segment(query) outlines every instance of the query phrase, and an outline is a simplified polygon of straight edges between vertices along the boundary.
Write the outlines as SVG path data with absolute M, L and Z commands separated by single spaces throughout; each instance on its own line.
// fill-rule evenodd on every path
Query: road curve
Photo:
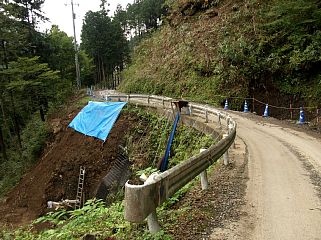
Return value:
M 256 117 L 249 118 L 247 114 L 229 112 L 238 124 L 237 133 L 247 146 L 248 154 L 248 166 L 249 180 L 247 186 L 246 200 L 247 204 L 244 210 L 249 214 L 245 219 L 241 219 L 239 223 L 231 223 L 230 229 L 233 234 L 228 234 L 226 239 L 284 240 L 321 240 L 321 148 L 321 141 L 302 132 L 270 123 L 262 118 Z
M 238 136 L 244 140 L 247 146 L 249 154 L 249 178 L 246 197 L 247 203 L 246 211 L 248 212 L 250 220 L 246 227 L 246 236 L 241 236 L 245 239 L 254 239 L 267 240 L 284 239 L 299 240 L 308 239 L 314 240 L 321 239 L 321 203 L 320 199 L 321 191 L 320 173 L 321 167 L 321 141 L 302 132 L 268 123 L 263 119 L 249 119 L 243 114 L 235 114 L 231 113 L 232 117 L 236 120 L 238 125 L 237 132 Z

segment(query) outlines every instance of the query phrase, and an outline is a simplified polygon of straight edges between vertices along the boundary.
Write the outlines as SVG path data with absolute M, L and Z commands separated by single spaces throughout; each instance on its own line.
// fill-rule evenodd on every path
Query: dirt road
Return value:
M 249 179 L 247 183 L 246 204 L 240 212 L 248 214 L 237 222 L 230 221 L 229 227 L 224 225 L 225 229 L 214 228 L 214 233 L 208 238 L 213 239 L 244 239 L 267 240 L 321 240 L 321 144 L 321 140 L 313 137 L 303 132 L 279 125 L 281 122 L 271 120 L 249 114 L 230 112 L 231 116 L 238 122 L 237 132 L 238 137 L 246 143 L 248 154 L 248 169 Z M 227 191 L 231 197 L 231 192 Z
M 321 141 L 302 132 L 276 125 L 259 117 L 250 119 L 246 118 L 244 114 L 231 114 L 238 123 L 238 128 L 237 133 L 246 143 L 249 153 L 249 178 L 246 197 L 247 204 L 245 210 L 248 214 L 247 219 L 242 219 L 236 228 L 241 234 L 240 238 L 247 239 L 273 240 L 278 239 L 301 239 L 313 239 L 314 240 L 321 239 L 321 180 L 320 176 L 321 168 Z

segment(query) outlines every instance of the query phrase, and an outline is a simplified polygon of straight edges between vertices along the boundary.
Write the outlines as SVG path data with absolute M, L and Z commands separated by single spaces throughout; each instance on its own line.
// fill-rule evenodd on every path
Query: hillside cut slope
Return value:
M 240 108 L 246 97 L 253 97 L 270 105 L 287 106 L 291 103 L 293 107 L 307 106 L 320 107 L 321 85 L 321 4 L 319 0 L 281 0 L 265 1 L 257 0 L 253 1 L 245 0 L 232 1 L 228 0 L 182 0 L 178 1 L 168 0 L 168 15 L 164 17 L 164 22 L 162 27 L 144 39 L 134 51 L 132 63 L 125 72 L 125 80 L 120 87 L 122 91 L 135 93 L 140 92 L 185 98 L 219 104 L 227 97 L 235 97 L 230 99 L 231 107 L 235 109 Z M 261 113 L 263 105 L 254 106 L 250 103 L 249 109 Z M 279 114 L 283 112 L 275 109 L 274 114 Z

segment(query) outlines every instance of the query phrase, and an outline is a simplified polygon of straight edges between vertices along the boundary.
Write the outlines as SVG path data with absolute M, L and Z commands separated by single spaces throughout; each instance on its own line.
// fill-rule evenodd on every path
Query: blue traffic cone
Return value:
M 248 113 L 249 112 L 248 107 L 247 101 L 245 99 L 244 108 L 244 113 Z
M 228 110 L 228 100 L 226 99 L 225 101 L 224 110 Z
M 269 117 L 268 106 L 268 104 L 266 104 L 265 110 L 263 116 L 264 117 Z
M 300 113 L 299 120 L 299 124 L 304 124 L 305 122 L 305 117 L 304 112 L 302 107 L 300 107 Z

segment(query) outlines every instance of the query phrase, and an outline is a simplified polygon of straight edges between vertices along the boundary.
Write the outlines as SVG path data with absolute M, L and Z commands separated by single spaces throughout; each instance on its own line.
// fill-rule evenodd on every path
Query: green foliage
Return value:
M 16 60 L 8 63 L 8 69 L 0 71 L 0 75 L 2 87 L 0 91 L 0 103 L 1 107 L 0 124 L 0 131 L 2 135 L 3 141 L 0 141 L 0 147 L 1 153 L 0 157 L 1 171 L 1 189 L 0 196 L 16 184 L 26 169 L 36 162 L 42 151 L 44 146 L 50 135 L 47 125 L 45 122 L 47 113 L 49 109 L 62 103 L 66 97 L 66 93 L 70 92 L 70 87 L 59 77 L 58 72 L 50 69 L 46 63 L 39 63 L 39 57 L 21 57 Z
M 73 38 L 68 36 L 65 32 L 61 31 L 56 25 L 53 25 L 50 31 L 44 34 L 42 54 L 42 61 L 47 62 L 50 68 L 59 71 L 60 78 L 66 81 L 67 80 L 72 81 L 75 77 L 75 65 L 74 60 L 75 56 L 75 52 L 73 44 Z
M 244 1 L 233 4 L 224 4 L 224 1 L 219 1 L 219 16 L 211 17 L 200 13 L 194 16 L 183 18 L 175 13 L 189 1 L 167 1 L 166 3 L 171 11 L 167 19 L 169 24 L 165 26 L 158 32 L 153 33 L 151 37 L 143 41 L 135 50 L 132 63 L 126 70 L 124 74 L 125 80 L 118 89 L 125 92 L 133 92 L 159 94 L 176 97 L 184 97 L 194 100 L 215 103 L 219 103 L 223 100 L 212 95 L 220 95 L 246 97 L 259 92 L 263 97 L 276 92 L 288 96 L 292 96 L 305 99 L 306 104 L 315 103 L 320 104 L 320 66 L 321 40 L 320 35 L 321 17 L 320 4 L 315 0 L 274 0 L 269 2 L 255 1 Z M 195 0 L 195 4 L 202 0 Z
M 128 54 L 128 44 L 119 21 L 115 21 L 108 17 L 106 11 L 102 10 L 103 11 L 94 12 L 90 11 L 86 13 L 81 35 L 82 43 L 81 47 L 93 58 L 96 69 L 96 83 L 99 83 L 107 81 L 108 87 L 114 87 L 113 79 L 110 79 L 114 72 L 118 72 L 122 70 L 126 61 Z
M 26 126 L 22 131 L 21 135 L 22 143 L 22 148 L 20 154 L 16 145 L 9 148 L 10 159 L 0 164 L 0 197 L 14 186 L 19 181 L 21 176 L 24 172 L 27 169 L 33 164 L 34 164 L 40 155 L 50 135 L 50 131 L 46 123 L 42 121 L 38 115 L 34 115 L 29 121 Z
M 151 175 L 153 173 L 157 172 L 158 170 L 157 168 L 149 167 L 148 168 L 144 168 L 146 169 L 136 171 L 136 176 L 142 176 L 140 175 L 145 174 L 147 176 Z
M 81 69 L 81 81 L 84 87 L 85 86 L 91 86 L 93 82 L 92 83 L 94 76 L 93 78 L 95 67 L 93 62 L 93 58 L 92 58 L 83 50 L 82 49 L 79 53 L 79 58 Z
M 42 34 L 35 29 L 39 20 L 47 20 L 40 9 L 45 0 L 12 0 L 0 2 L 0 20 L 1 24 L 0 31 L 0 160 L 1 168 L 0 183 L 1 187 L 0 196 L 16 183 L 27 168 L 34 162 L 41 153 L 45 142 L 49 136 L 45 122 L 47 113 L 55 107 L 62 104 L 72 91 L 72 84 L 74 73 L 74 52 L 71 38 L 54 26 L 49 33 Z M 86 70 L 91 69 L 87 63 Z
M 165 116 L 161 117 L 154 113 L 145 111 L 141 108 L 135 108 L 131 106 L 127 107 L 127 111 L 133 112 L 139 117 L 140 121 L 132 132 L 130 132 L 128 137 L 129 141 L 128 146 L 128 150 L 130 159 L 136 159 L 137 164 L 133 166 L 134 172 L 138 171 L 140 173 L 152 173 L 156 167 L 159 160 L 161 158 L 165 148 L 166 140 L 169 135 L 171 125 Z M 137 136 L 133 140 L 132 136 Z
M 123 9 L 119 3 L 115 12 L 113 19 L 121 24 L 123 31 L 128 35 L 130 35 L 131 41 L 136 37 L 140 38 L 148 32 L 152 30 L 156 30 L 159 26 L 159 22 L 161 18 L 161 15 L 165 13 L 165 9 L 164 9 L 163 5 L 165 1 L 163 0 L 141 0 L 127 5 L 126 9 Z
M 59 210 L 55 213 L 51 213 L 36 220 L 33 224 L 44 222 L 51 222 L 57 226 L 53 229 L 45 230 L 37 234 L 30 232 L 31 227 L 23 229 L 19 229 L 13 232 L 5 231 L 0 232 L 0 236 L 4 239 L 17 239 L 32 240 L 39 239 L 43 240 L 50 239 L 69 239 L 78 239 L 87 234 L 95 234 L 98 239 L 105 239 L 109 237 L 113 237 L 117 239 L 135 239 L 140 240 L 173 239 L 162 231 L 154 235 L 150 234 L 144 226 L 131 224 L 124 220 L 124 208 L 122 203 L 120 202 L 113 203 L 110 207 L 106 208 L 103 202 L 95 200 L 89 200 L 82 209 L 68 211 L 64 210 Z
M 47 20 L 47 18 L 42 14 L 41 7 L 44 2 L 44 0 L 15 0 L 11 1 L 4 1 L 12 5 L 15 9 L 15 16 L 22 20 L 24 23 L 29 24 L 34 27 L 39 19 L 42 20 Z
M 143 31 L 147 31 L 151 29 L 157 29 L 158 27 L 157 21 L 159 20 L 163 12 L 163 8 L 164 0 L 141 0 L 128 5 L 127 8 L 127 13 L 128 23 L 131 29 L 134 29 L 139 31 L 135 34 L 137 35 L 141 35 Z M 145 29 L 147 30 L 142 30 Z
M 171 160 L 170 159 L 170 164 L 169 166 L 171 167 L 175 165 L 183 160 L 186 160 L 192 156 L 199 154 L 200 149 L 203 148 L 207 148 L 211 146 L 214 142 L 213 138 L 210 136 L 197 131 L 191 127 L 188 127 L 184 125 L 183 125 L 178 128 L 178 129 L 177 133 L 174 139 L 173 146 L 173 156 Z
M 280 90 L 286 93 L 298 95 L 308 95 L 309 89 L 319 83 L 319 70 L 321 47 L 320 49 L 321 37 L 320 29 L 321 25 L 321 13 L 316 1 L 299 1 L 283 0 L 274 3 L 271 7 L 267 9 L 267 17 L 263 18 L 264 22 L 261 26 L 263 35 L 261 47 L 264 52 L 264 62 L 269 70 L 273 77 L 273 81 L 279 86 Z
M 25 163 L 20 161 L 19 160 L 19 156 L 20 157 L 18 153 L 10 152 L 10 156 L 11 156 L 9 160 L 0 164 L 1 169 L 0 170 L 0 197 L 1 199 L 4 195 L 6 193 L 15 186 L 20 179 L 20 178 L 23 174 L 25 170 Z
M 132 224 L 124 220 L 124 207 L 122 201 L 117 200 L 107 209 L 102 201 L 92 200 L 87 201 L 85 205 L 82 209 L 70 210 L 61 209 L 41 217 L 34 221 L 33 225 L 45 222 L 48 222 L 55 227 L 35 234 L 31 231 L 32 226 L 17 230 L 13 232 L 0 230 L 0 236 L 4 239 L 23 239 L 27 240 L 38 239 L 78 239 L 87 234 L 95 234 L 98 239 L 105 239 L 109 237 L 113 237 L 117 239 L 128 239 L 147 240 L 158 239 L 167 240 L 174 239 L 169 235 L 165 233 L 170 224 L 174 224 L 177 217 L 187 209 L 172 210 L 171 207 L 184 196 L 189 189 L 195 184 L 192 181 L 176 193 L 158 209 L 158 214 L 159 218 L 165 230 L 153 235 L 149 233 L 146 224 Z M 141 122 L 134 131 L 143 136 L 132 144 L 137 146 L 129 149 L 130 159 L 135 158 L 135 154 L 144 150 L 149 158 L 147 161 L 150 167 L 139 166 L 135 166 L 140 176 L 141 173 L 150 174 L 156 170 L 152 165 L 159 145 L 161 143 L 161 154 L 165 148 L 166 141 L 172 126 L 171 119 L 168 123 L 166 118 L 163 118 L 154 113 L 144 111 L 142 109 L 129 106 L 126 111 L 135 112 L 139 117 Z M 213 143 L 213 139 L 194 130 L 188 127 L 180 126 L 176 134 L 176 139 L 173 145 L 174 155 L 171 159 L 171 166 L 175 165 L 189 157 L 193 154 L 199 153 L 199 148 L 208 147 Z
M 163 116 L 161 117 L 155 113 L 145 111 L 140 108 L 129 107 L 126 111 L 134 112 L 139 116 L 140 120 L 133 132 L 129 133 L 129 136 L 137 136 L 136 139 L 130 139 L 131 143 L 128 144 L 128 150 L 130 159 L 135 159 L 135 164 L 133 167 L 133 171 L 137 177 L 144 173 L 148 176 L 152 173 L 157 171 L 157 165 L 164 155 L 170 133 L 172 129 L 173 119 L 169 116 Z M 172 146 L 171 156 L 169 160 L 169 168 L 170 168 L 191 157 L 198 154 L 201 148 L 207 148 L 214 143 L 214 139 L 210 136 L 197 131 L 193 128 L 180 124 L 177 128 Z
M 193 180 L 180 189 L 170 198 L 165 202 L 162 205 L 160 209 L 162 210 L 160 211 L 168 210 L 175 204 L 183 197 L 184 197 L 187 192 L 194 186 L 196 181 L 194 180 Z
M 38 46 L 37 42 L 40 35 L 35 29 L 36 23 L 40 20 L 47 20 L 42 14 L 41 10 L 40 10 L 44 0 L 14 0 L 10 1 L 0 1 L 0 20 L 1 24 L 0 33 L 0 70 L 6 68 L 7 63 L 10 61 L 14 61 L 19 56 L 31 56 L 38 50 Z
M 24 57 L 23 58 L 19 58 L 15 61 L 9 63 L 9 68 L 1 72 L 0 73 L 0 77 L 4 78 L 8 81 L 5 87 L 4 91 L 11 93 L 11 100 L 16 107 L 15 112 L 16 118 L 20 117 L 28 120 L 29 114 L 39 110 L 44 116 L 44 112 L 48 110 L 48 105 L 49 101 L 54 101 L 57 96 L 55 96 L 55 90 L 58 83 L 58 72 L 51 70 L 48 66 L 48 64 L 39 63 L 39 57 L 30 58 Z
M 211 67 L 208 60 L 201 60 L 205 56 L 206 58 L 206 49 L 194 51 L 192 49 L 198 40 L 194 38 L 192 34 L 188 35 L 186 33 L 195 27 L 191 26 L 188 30 L 186 24 L 177 30 L 167 26 L 162 27 L 161 31 L 154 33 L 152 37 L 143 41 L 136 49 L 132 63 L 124 73 L 124 80 L 120 86 L 119 90 L 131 93 L 147 93 L 177 97 L 182 97 L 197 100 L 211 100 L 211 95 L 215 94 L 215 89 L 217 85 L 217 76 L 208 73 L 212 70 L 206 69 Z M 206 73 L 206 77 L 202 76 Z M 183 41 L 180 39 L 186 39 Z
M 52 71 L 48 66 L 48 64 L 39 63 L 38 61 L 39 57 L 35 57 L 31 58 L 23 57 L 24 58 L 19 58 L 15 61 L 9 63 L 9 68 L 1 72 L 10 80 L 6 87 L 10 90 L 25 90 L 25 87 L 32 86 L 45 86 L 49 85 L 50 81 L 54 82 L 57 78 L 57 72 Z
M 33 163 L 37 160 L 42 152 L 45 145 L 49 137 L 51 136 L 49 127 L 48 127 L 47 123 L 42 121 L 38 115 L 34 115 L 26 125 L 21 134 L 23 148 L 22 151 L 22 155 L 24 159 L 28 162 Z

